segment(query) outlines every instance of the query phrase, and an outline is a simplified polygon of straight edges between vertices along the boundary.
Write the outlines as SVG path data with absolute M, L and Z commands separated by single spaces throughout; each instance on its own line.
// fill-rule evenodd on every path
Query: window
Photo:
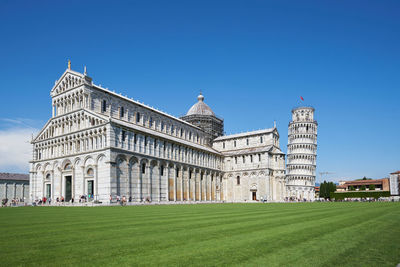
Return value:
M 237 164 L 237 157 L 235 157 L 235 164 Z
M 179 168 L 177 168 L 176 171 L 176 177 L 179 177 Z
M 192 137 L 192 133 L 190 131 L 189 135 L 189 139 L 190 141 Z
M 137 136 L 135 132 L 134 137 L 134 144 L 138 143 L 137 142 Z
M 124 142 L 126 138 L 126 131 L 123 130 L 122 133 L 122 142 Z
M 140 121 L 140 114 L 141 113 L 137 112 L 136 117 L 136 123 L 139 123 Z
M 161 122 L 161 131 L 164 131 L 164 122 Z
M 164 166 L 161 166 L 160 169 L 160 175 L 163 176 L 164 176 Z
M 260 143 L 263 143 L 263 137 L 261 135 L 260 139 Z
M 240 176 L 237 176 L 237 185 L 240 185 Z
M 142 174 L 145 174 L 146 168 L 146 164 L 144 163 L 142 163 Z
M 225 149 L 225 142 L 223 142 L 223 149 Z
M 242 159 L 243 159 L 243 163 L 245 163 L 245 156 L 243 156 Z
M 171 130 L 171 134 L 175 133 L 174 132 L 174 126 L 172 124 L 170 130 Z
M 246 144 L 249 145 L 249 139 L 246 139 Z
M 153 121 L 152 117 L 150 117 L 149 122 L 149 127 L 153 127 Z
M 144 145 L 147 146 L 147 136 L 145 136 Z
M 154 139 L 154 151 L 157 147 L 157 139 Z
M 184 136 L 183 135 L 183 129 L 181 129 L 180 132 L 180 137 Z
M 260 163 L 261 161 L 261 154 L 258 154 L 258 157 Z
M 254 156 L 250 155 L 250 162 L 253 163 L 253 157 Z
M 102 105 L 102 112 L 106 112 L 107 110 L 107 104 L 106 100 L 103 100 Z
M 120 107 L 120 118 L 123 118 L 124 116 L 124 107 Z

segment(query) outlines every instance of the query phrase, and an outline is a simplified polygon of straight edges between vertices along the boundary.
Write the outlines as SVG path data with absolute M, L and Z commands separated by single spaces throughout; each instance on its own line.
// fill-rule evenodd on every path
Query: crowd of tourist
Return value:
M 14 206 L 20 206 L 25 205 L 26 201 L 25 203 L 24 199 L 20 198 L 14 198 L 10 200 L 7 198 L 3 198 L 5 199 L 2 199 L 1 203 L 1 207 Z

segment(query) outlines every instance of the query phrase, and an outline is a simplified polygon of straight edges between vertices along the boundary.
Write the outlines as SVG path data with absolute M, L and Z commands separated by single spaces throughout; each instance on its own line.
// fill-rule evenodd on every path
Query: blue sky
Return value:
M 224 117 L 226 134 L 271 127 L 275 119 L 281 136 L 281 149 L 286 152 L 287 130 L 292 108 L 303 104 L 315 107 L 319 127 L 317 172 L 333 172 L 325 178 L 332 180 L 364 177 L 381 178 L 400 168 L 400 111 L 399 107 L 400 85 L 400 1 L 111 1 L 0 1 L 0 87 L 3 101 L 0 107 L 0 171 L 20 172 L 28 170 L 27 160 L 30 156 L 29 135 L 42 127 L 51 115 L 50 89 L 66 68 L 68 59 L 72 60 L 72 69 L 82 71 L 85 64 L 94 82 L 177 116 L 184 114 L 196 100 L 199 90 L 203 91 L 206 101 L 219 116 Z M 300 100 L 300 96 L 305 98 L 304 104 Z

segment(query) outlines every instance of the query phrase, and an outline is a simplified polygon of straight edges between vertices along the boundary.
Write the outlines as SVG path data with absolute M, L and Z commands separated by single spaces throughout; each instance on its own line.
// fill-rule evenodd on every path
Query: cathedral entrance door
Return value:
M 252 199 L 253 201 L 257 200 L 256 195 L 256 191 L 252 191 Z
M 72 196 L 72 176 L 65 176 L 65 202 L 67 202 L 71 200 Z

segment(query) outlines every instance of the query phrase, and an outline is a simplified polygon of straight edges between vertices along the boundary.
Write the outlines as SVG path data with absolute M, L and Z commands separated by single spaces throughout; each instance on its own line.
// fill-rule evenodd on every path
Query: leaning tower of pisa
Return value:
M 292 109 L 292 120 L 289 124 L 288 133 L 287 167 L 286 180 L 287 197 L 294 199 L 299 199 L 314 200 L 315 194 L 315 190 L 314 190 L 316 174 L 317 140 L 317 123 L 314 119 L 314 108 L 310 107 L 300 107 Z

